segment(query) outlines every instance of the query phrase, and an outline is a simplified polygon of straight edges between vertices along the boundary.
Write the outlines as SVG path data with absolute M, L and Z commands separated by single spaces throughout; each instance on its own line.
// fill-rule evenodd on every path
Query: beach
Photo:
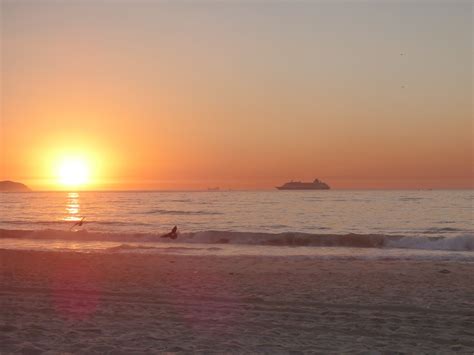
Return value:
M 348 352 L 473 353 L 474 347 L 474 264 L 467 262 L 416 260 L 402 260 L 323 259 L 304 257 L 159 255 L 124 253 L 83 253 L 68 251 L 20 251 L 0 249 L 1 285 L 0 353 L 118 353 L 127 354 L 148 352 L 265 353 L 333 353 Z
M 472 117 L 472 47 L 473 1 L 353 1 L 190 0 L 184 1 L 0 0 L 1 19 L 0 220 L 0 354 L 270 354 L 474 354 L 474 187 Z

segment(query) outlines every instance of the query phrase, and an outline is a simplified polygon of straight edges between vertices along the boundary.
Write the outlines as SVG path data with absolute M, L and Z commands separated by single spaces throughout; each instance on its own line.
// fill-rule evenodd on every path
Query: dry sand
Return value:
M 404 261 L 324 260 L 275 257 L 238 257 L 114 254 L 85 254 L 69 252 L 33 252 L 0 250 L 1 290 L 0 353 L 19 352 L 32 354 L 44 352 L 97 353 L 129 354 L 145 352 L 294 353 L 368 352 L 372 350 L 381 352 L 470 353 L 474 352 L 474 264 L 419 261 Z

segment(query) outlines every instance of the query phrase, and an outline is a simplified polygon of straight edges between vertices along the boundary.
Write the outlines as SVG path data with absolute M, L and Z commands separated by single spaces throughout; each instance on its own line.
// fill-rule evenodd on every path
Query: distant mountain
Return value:
M 27 187 L 27 186 L 21 183 L 10 181 L 0 181 L 0 192 L 28 192 L 32 190 Z

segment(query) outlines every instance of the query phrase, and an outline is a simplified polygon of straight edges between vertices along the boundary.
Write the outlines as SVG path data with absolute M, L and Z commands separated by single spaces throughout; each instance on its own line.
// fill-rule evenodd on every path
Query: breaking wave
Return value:
M 182 233 L 173 243 L 231 244 L 277 246 L 334 247 L 383 248 L 394 248 L 432 250 L 461 251 L 474 251 L 474 233 L 464 233 L 454 236 L 445 236 L 441 235 L 433 236 L 424 235 L 415 237 L 407 236 L 398 236 L 379 234 L 332 234 L 282 233 L 260 233 L 225 231 L 204 231 L 191 233 Z M 136 243 L 157 242 L 165 244 L 171 240 L 160 238 L 160 234 L 142 233 L 111 233 L 89 232 L 85 230 L 74 232 L 48 229 L 35 231 L 21 230 L 10 230 L 0 229 L 0 238 L 17 238 L 39 240 L 48 240 L 52 239 L 70 241 L 106 241 L 127 243 L 132 242 Z M 122 250 L 129 248 L 153 248 L 147 245 L 129 246 L 125 244 L 115 248 Z
M 404 237 L 397 240 L 388 240 L 385 246 L 391 248 L 419 249 L 430 250 L 438 250 L 461 251 L 474 251 L 474 234 L 466 234 L 452 237 Z
M 211 250 L 218 250 L 221 248 L 207 248 L 185 247 L 160 247 L 143 245 L 139 245 L 121 244 L 121 245 L 113 247 L 108 248 L 105 250 L 110 251 L 118 251 L 116 252 L 123 251 L 132 251 L 149 250 L 153 250 L 153 249 L 162 251 L 175 252 L 183 251 L 198 250 L 204 250 L 202 249 Z

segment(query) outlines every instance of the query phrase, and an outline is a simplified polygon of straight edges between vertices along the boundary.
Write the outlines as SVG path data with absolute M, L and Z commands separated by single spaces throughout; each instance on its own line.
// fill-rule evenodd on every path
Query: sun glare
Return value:
M 76 158 L 70 158 L 62 161 L 59 166 L 58 171 L 58 178 L 59 182 L 63 185 L 70 186 L 75 186 L 75 187 L 84 185 L 89 182 L 89 178 L 90 172 L 89 167 L 86 161 L 82 159 Z

